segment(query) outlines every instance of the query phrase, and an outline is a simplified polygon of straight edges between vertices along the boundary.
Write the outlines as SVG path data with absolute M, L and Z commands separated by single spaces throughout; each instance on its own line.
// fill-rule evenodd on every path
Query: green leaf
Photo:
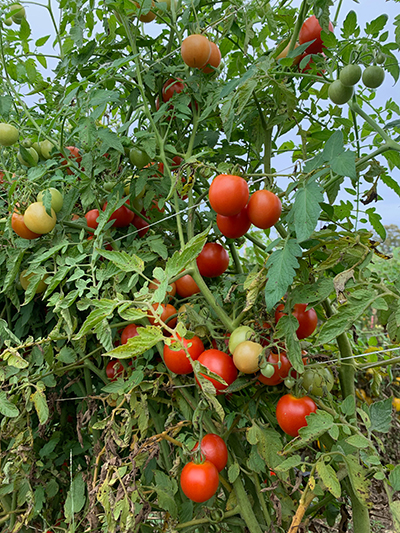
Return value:
M 353 11 L 349 11 L 343 23 L 343 28 L 341 33 L 344 40 L 348 40 L 349 38 L 354 36 L 357 27 L 357 16 L 355 12 Z
M 335 471 L 331 466 L 326 464 L 323 459 L 318 461 L 316 467 L 317 473 L 327 489 L 330 491 L 335 498 L 340 498 L 341 494 L 341 489 L 340 482 Z
M 142 273 L 144 270 L 144 261 L 134 254 L 130 255 L 124 251 L 120 252 L 115 251 L 111 251 L 100 249 L 95 250 L 101 255 L 116 265 L 121 270 L 125 272 L 131 272 Z
M 380 179 L 400 197 L 400 187 L 398 183 L 386 173 L 382 173 L 384 174 L 381 174 Z
M 372 226 L 378 235 L 381 237 L 382 241 L 386 241 L 386 230 L 382 223 L 381 222 L 382 218 L 380 214 L 376 212 L 376 208 L 371 208 L 365 210 L 366 214 L 368 215 L 369 221 Z
M 400 491 L 400 466 L 398 463 L 390 473 L 389 476 L 389 481 L 394 491 Z
M 301 346 L 296 333 L 299 326 L 298 320 L 291 314 L 289 315 L 285 315 L 281 317 L 277 325 L 277 330 L 276 334 L 277 338 L 285 337 L 288 358 L 294 369 L 299 372 L 303 372 L 304 366 L 302 361 Z
M 19 414 L 19 410 L 17 406 L 8 400 L 5 392 L 4 391 L 0 391 L 0 412 L 4 417 L 13 418 L 18 416 Z
M 228 469 L 228 478 L 230 483 L 234 483 L 238 477 L 240 472 L 240 467 L 238 463 L 236 462 L 235 461 Z
M 274 251 L 267 260 L 266 266 L 268 270 L 268 280 L 265 289 L 265 299 L 267 310 L 269 313 L 278 301 L 284 296 L 290 284 L 292 283 L 296 273 L 296 269 L 300 267 L 296 257 L 301 257 L 302 250 L 298 243 L 293 239 L 284 240 L 284 248 Z
M 345 152 L 335 157 L 329 161 L 332 171 L 340 176 L 348 177 L 355 180 L 357 178 L 356 165 L 355 167 L 356 153 L 349 151 L 345 151 Z
M 192 261 L 198 256 L 206 243 L 210 228 L 207 228 L 206 230 L 192 238 L 181 250 L 174 253 L 167 261 L 165 269 L 166 278 L 169 279 L 175 276 L 183 270 Z
M 70 522 L 75 514 L 80 512 L 84 506 L 86 501 L 85 490 L 85 481 L 84 483 L 82 472 L 78 472 L 74 478 L 72 482 L 69 490 L 67 496 L 64 506 L 64 510 L 65 516 L 67 521 Z
M 118 301 L 102 299 L 98 301 L 91 301 L 97 308 L 91 312 L 83 324 L 80 330 L 76 335 L 76 339 L 82 338 L 85 334 L 94 329 L 100 324 L 102 323 L 105 318 L 112 316 L 115 309 L 118 305 Z
M 177 504 L 175 500 L 175 495 L 177 492 L 178 488 L 176 480 L 172 477 L 159 470 L 155 470 L 155 489 L 157 493 L 158 499 L 158 503 L 161 508 L 170 513 L 173 518 L 176 518 L 178 514 Z
M 9 115 L 10 110 L 13 103 L 13 99 L 10 95 L 2 94 L 2 96 L 0 99 L 0 115 L 4 117 L 8 117 Z
M 275 471 L 278 472 L 285 472 L 290 470 L 302 464 L 303 463 L 303 459 L 298 455 L 293 455 L 287 459 L 277 466 L 275 467 Z
M 370 447 L 372 445 L 371 442 L 367 438 L 360 434 L 356 434 L 351 436 L 346 439 L 345 439 L 347 443 L 356 448 L 357 448 L 361 449 Z
M 292 210 L 296 235 L 298 242 L 302 242 L 308 239 L 313 232 L 318 222 L 319 216 L 321 212 L 321 208 L 320 204 L 323 200 L 323 195 L 322 188 L 314 180 L 310 180 L 304 184 L 306 185 L 296 191 L 295 199 Z
M 330 137 L 325 144 L 322 154 L 322 156 L 325 162 L 330 162 L 339 156 L 344 153 L 344 147 L 343 134 L 340 130 L 336 130 Z
M 100 148 L 100 153 L 104 154 L 110 149 L 112 148 L 123 154 L 124 154 L 124 148 L 117 134 L 107 129 L 98 129 L 97 132 L 98 138 L 100 138 L 103 142 Z
M 345 416 L 350 416 L 354 415 L 356 407 L 355 398 L 353 395 L 348 395 L 342 402 L 340 406 L 340 408 L 342 412 Z
M 347 469 L 350 481 L 353 489 L 357 497 L 362 504 L 362 505 L 366 506 L 370 496 L 370 492 L 369 488 L 370 484 L 366 477 L 366 471 L 359 463 L 357 457 L 353 455 L 348 454 L 343 457 L 346 464 Z
M 40 424 L 45 424 L 49 417 L 49 410 L 45 394 L 41 390 L 37 390 L 29 397 L 34 404 L 39 420 Z
M 388 20 L 388 15 L 384 14 L 383 14 L 374 20 L 366 24 L 365 29 L 366 34 L 371 35 L 377 36 L 380 31 L 384 28 Z
M 141 355 L 146 351 L 154 346 L 159 342 L 163 340 L 163 335 L 159 327 L 154 326 L 138 327 L 138 335 L 134 337 L 129 338 L 127 343 L 119 346 L 105 354 L 110 357 L 121 359 L 131 358 L 135 356 Z
M 254 422 L 253 423 L 252 427 L 247 430 L 247 439 L 250 444 L 257 445 L 257 449 L 259 454 L 264 460 L 268 466 L 268 467 L 273 469 L 284 460 L 277 454 L 282 449 L 282 442 L 279 433 L 271 428 L 262 427 Z
M 39 47 L 44 45 L 48 40 L 50 37 L 50 35 L 49 35 L 42 37 L 36 40 L 35 45 L 35 46 Z
M 387 398 L 387 399 L 375 402 L 369 407 L 371 423 L 370 432 L 374 431 L 382 433 L 388 433 L 390 429 L 392 418 L 392 398 Z
M 0 318 L 0 338 L 3 342 L 6 341 L 10 341 L 17 345 L 21 345 L 22 343 L 20 339 L 14 335 L 14 333 L 8 328 L 8 324 L 4 319 Z
M 389 505 L 393 520 L 394 530 L 395 531 L 400 531 L 400 501 L 392 501 Z

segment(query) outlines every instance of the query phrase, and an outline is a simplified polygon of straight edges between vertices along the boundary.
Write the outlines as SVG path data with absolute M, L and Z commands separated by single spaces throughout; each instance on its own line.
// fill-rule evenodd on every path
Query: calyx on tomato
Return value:
M 317 326 L 318 320 L 317 315 L 314 308 L 310 308 L 307 312 L 306 310 L 307 304 L 295 304 L 292 313 L 299 322 L 299 326 L 296 332 L 297 336 L 299 340 L 303 339 L 311 335 L 315 330 Z M 279 320 L 285 313 L 283 313 L 284 304 L 279 304 L 276 309 L 275 314 L 275 320 L 277 324 Z

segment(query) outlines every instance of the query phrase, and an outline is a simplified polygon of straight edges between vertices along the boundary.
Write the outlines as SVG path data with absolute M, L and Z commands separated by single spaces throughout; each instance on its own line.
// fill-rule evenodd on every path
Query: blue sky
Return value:
M 363 0 L 359 3 L 349 0 L 343 0 L 338 23 L 340 27 L 342 22 L 349 10 L 355 10 L 360 26 L 364 28 L 365 24 L 385 12 L 389 17 L 387 28 L 391 30 L 391 40 L 394 40 L 393 31 L 394 18 L 399 14 L 399 5 L 393 1 L 377 0 Z M 393 224 L 400 226 L 400 217 L 399 213 L 400 198 L 390 189 L 380 182 L 377 192 L 385 199 L 381 202 L 370 204 L 366 207 L 376 207 L 377 211 L 382 217 L 382 223 L 386 225 Z M 48 12 L 37 4 L 26 4 L 27 16 L 31 24 L 33 42 L 44 35 L 55 35 Z M 387 74 L 384 83 L 378 90 L 374 104 L 375 108 L 384 107 L 387 100 L 391 98 L 400 105 L 398 84 L 395 86 L 392 77 Z M 273 165 L 277 172 L 289 173 L 293 167 L 290 159 L 286 154 L 274 158 Z M 146 24 L 146 32 L 158 34 L 160 26 L 155 23 Z M 52 54 L 52 37 L 41 51 Z M 392 178 L 400 183 L 400 169 L 394 169 L 391 173 Z M 340 197 L 343 201 L 351 197 L 344 190 Z M 49 69 L 58 62 L 49 59 Z M 336 1 L 331 13 L 335 13 L 338 2 Z M 293 5 L 300 5 L 300 0 L 294 0 Z M 57 18 L 57 4 L 53 1 Z M 346 186 L 351 188 L 351 182 L 347 180 Z M 387 167 L 385 159 L 381 158 L 382 163 Z M 283 180 L 281 187 L 285 187 Z

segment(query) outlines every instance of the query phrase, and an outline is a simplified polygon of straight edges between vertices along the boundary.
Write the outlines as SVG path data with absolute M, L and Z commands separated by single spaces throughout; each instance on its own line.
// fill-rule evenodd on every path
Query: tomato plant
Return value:
M 198 286 L 194 280 L 193 277 L 187 274 L 175 281 L 176 289 L 177 294 L 183 298 L 189 297 L 200 292 L 200 290 Z
M 206 461 L 198 464 L 192 461 L 184 465 L 180 478 L 180 485 L 185 495 L 191 500 L 198 503 L 204 502 L 210 499 L 216 492 L 218 488 L 219 482 L 218 470 L 212 462 Z
M 200 447 L 201 455 L 208 461 L 214 464 L 218 471 L 221 472 L 225 467 L 227 463 L 228 459 L 228 450 L 225 441 L 218 435 L 209 433 L 203 436 Z M 198 444 L 197 442 L 192 451 L 198 450 Z
M 220 215 L 229 216 L 238 215 L 247 204 L 249 196 L 249 190 L 247 182 L 242 177 L 228 174 L 219 174 L 212 182 L 209 189 L 209 199 L 211 207 Z
M 314 41 L 307 47 L 306 52 L 308 54 L 317 54 L 322 52 L 324 47 L 323 42 L 321 37 L 321 33 L 322 29 L 318 20 L 316 16 L 314 15 L 305 20 L 300 30 L 299 37 L 299 43 L 302 44 Z M 335 31 L 331 22 L 329 22 L 329 31 L 332 32 Z
M 196 260 L 199 271 L 202 276 L 211 278 L 221 276 L 225 271 L 229 264 L 229 256 L 227 251 L 218 243 L 206 243 L 203 249 Z
M 196 68 L 200 68 L 206 65 L 211 55 L 211 46 L 209 40 L 204 35 L 198 34 L 191 34 L 182 41 L 181 50 L 181 55 L 183 60 L 189 67 Z
M 211 382 L 214 386 L 218 394 L 222 394 L 224 389 L 225 389 L 237 379 L 237 370 L 231 357 L 224 352 L 214 349 L 210 349 L 205 351 L 199 356 L 198 361 L 200 363 L 212 372 L 220 376 L 225 381 L 226 385 L 205 374 L 200 373 L 203 377 Z
M 177 283 L 174 282 L 170 283 L 171 289 L 166 294 L 172 298 L 176 293 L 176 284 Z M 155 290 L 160 287 L 158 286 L 160 285 L 158 281 L 156 280 L 151 281 L 148 286 L 149 290 Z
M 177 334 L 177 338 L 184 348 L 180 349 L 176 349 L 179 345 L 178 343 L 174 343 L 169 346 L 165 344 L 164 346 L 163 353 L 164 362 L 168 369 L 176 374 L 188 374 L 193 372 L 192 364 L 187 355 L 185 349 L 187 350 L 192 360 L 197 360 L 200 355 L 204 352 L 204 347 L 203 343 L 199 337 L 195 336 L 189 339 L 183 338 Z
M 307 304 L 295 304 L 294 308 L 292 313 L 299 322 L 299 326 L 296 332 L 298 339 L 303 339 L 311 335 L 315 330 L 317 326 L 318 320 L 315 310 L 311 307 L 307 312 L 306 310 Z M 284 308 L 284 304 L 279 304 L 276 309 L 275 314 L 275 320 L 277 324 L 279 320 L 284 314 L 283 311 Z
M 177 310 L 173 305 L 169 304 L 157 304 L 153 304 L 153 308 L 157 315 L 157 318 L 151 313 L 149 311 L 148 317 L 150 324 L 154 325 L 154 324 L 158 325 L 159 321 L 160 320 L 170 327 L 170 328 L 174 328 L 177 322 L 177 317 L 169 318 L 173 315 L 177 315 Z M 158 319 L 158 311 L 159 305 L 162 307 L 162 311 Z
M 298 398 L 291 394 L 286 394 L 279 399 L 276 408 L 276 415 L 277 421 L 281 429 L 290 436 L 295 437 L 299 435 L 299 429 L 307 425 L 306 415 L 307 416 L 317 411 L 317 407 L 314 401 L 310 397 L 306 396 L 300 397 Z
M 252 194 L 249 201 L 247 211 L 248 217 L 252 224 L 259 228 L 264 229 L 270 228 L 276 224 L 280 217 L 282 209 L 282 205 L 279 197 L 270 191 L 264 190 L 259 190 Z

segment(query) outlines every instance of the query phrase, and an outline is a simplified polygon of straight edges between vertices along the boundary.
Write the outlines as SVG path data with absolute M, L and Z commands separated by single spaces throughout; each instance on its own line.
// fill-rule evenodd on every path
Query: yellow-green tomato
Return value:
M 57 189 L 50 187 L 50 188 L 40 192 L 39 193 L 37 197 L 37 201 L 39 202 L 43 202 L 43 197 L 46 191 L 50 192 L 51 198 L 51 206 L 53 210 L 57 213 L 62 210 L 63 202 L 63 195 Z
M 228 345 L 230 353 L 233 354 L 237 346 L 241 343 L 245 341 L 249 340 L 255 336 L 255 331 L 251 328 L 247 326 L 240 326 L 233 331 L 229 339 L 229 345 Z
M 233 353 L 233 360 L 234 364 L 238 370 L 246 374 L 251 374 L 256 372 L 259 370 L 260 362 L 260 355 L 263 348 L 261 344 L 251 341 L 244 341 L 237 345 Z
M 8 18 L 4 20 L 4 22 L 7 26 L 11 26 L 12 24 L 12 19 L 10 18 Z
M 51 158 L 51 153 L 54 147 L 53 143 L 52 143 L 46 139 L 39 143 L 41 155 L 45 160 L 47 160 Z
M 10 146 L 14 144 L 18 141 L 19 135 L 19 130 L 14 126 L 10 124 L 4 123 L 0 123 L 0 145 L 5 146 Z
M 26 275 L 27 270 L 25 270 L 21 272 L 20 277 L 20 281 L 21 285 L 25 291 L 26 291 L 30 283 L 30 279 L 33 275 L 33 273 Z M 47 285 L 44 280 L 47 278 L 47 273 L 40 282 L 36 288 L 35 293 L 37 294 L 42 293 L 46 290 L 47 286 Z
M 334 384 L 334 378 L 329 368 L 325 367 L 318 369 L 310 368 L 305 371 L 303 375 L 303 387 L 307 392 L 316 396 L 322 396 L 327 391 L 331 391 Z
M 48 233 L 53 229 L 56 224 L 57 220 L 55 211 L 51 207 L 51 216 L 47 214 L 46 210 L 42 202 L 34 202 L 28 206 L 24 214 L 24 222 L 27 227 L 32 231 L 39 234 L 44 234 Z
M 39 158 L 39 156 L 35 149 L 32 147 L 26 149 L 29 153 L 31 157 L 30 161 L 25 160 L 20 151 L 17 155 L 17 158 L 20 162 L 23 165 L 29 167 L 36 166 L 38 162 Z
M 19 4 L 15 4 L 10 7 L 10 10 L 12 13 L 11 19 L 17 24 L 21 24 L 23 19 L 26 18 L 26 13 L 24 8 Z

